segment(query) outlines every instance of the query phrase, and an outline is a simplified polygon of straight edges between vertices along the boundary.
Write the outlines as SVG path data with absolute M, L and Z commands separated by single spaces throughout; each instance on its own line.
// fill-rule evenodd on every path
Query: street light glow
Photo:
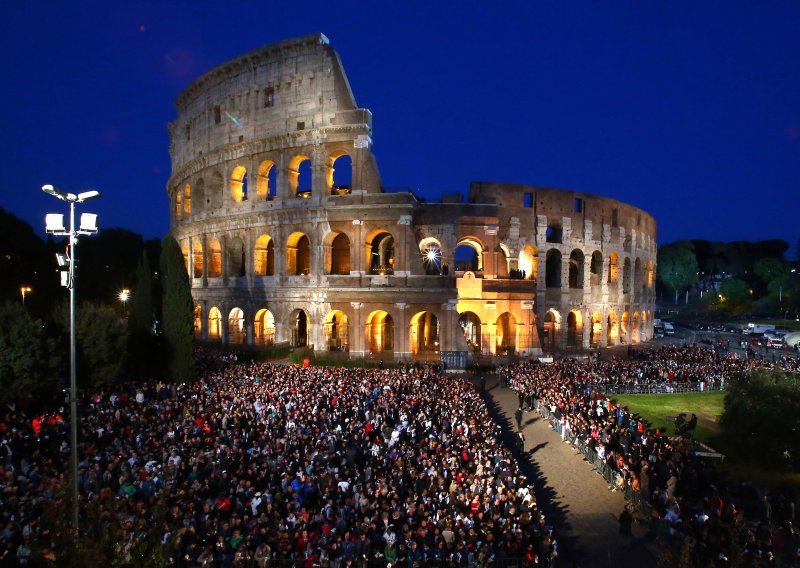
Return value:
M 130 296 L 130 290 L 128 289 L 123 289 L 119 292 L 118 297 L 121 302 L 125 303 L 129 300 Z

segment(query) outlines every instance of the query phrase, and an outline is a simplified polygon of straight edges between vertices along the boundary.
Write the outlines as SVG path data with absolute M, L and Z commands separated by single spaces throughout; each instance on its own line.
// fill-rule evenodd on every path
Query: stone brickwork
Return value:
M 316 34 L 269 45 L 229 61 L 197 79 L 177 100 L 178 117 L 169 127 L 173 169 L 169 184 L 172 233 L 182 246 L 192 284 L 198 337 L 214 342 L 260 344 L 287 342 L 326 351 L 400 359 L 438 358 L 440 351 L 470 351 L 486 354 L 536 354 L 546 350 L 647 340 L 652 334 L 656 223 L 647 213 L 614 200 L 581 193 L 497 183 L 473 183 L 466 202 L 423 203 L 410 192 L 384 192 L 372 147 L 371 112 L 357 106 L 339 58 L 324 35 Z

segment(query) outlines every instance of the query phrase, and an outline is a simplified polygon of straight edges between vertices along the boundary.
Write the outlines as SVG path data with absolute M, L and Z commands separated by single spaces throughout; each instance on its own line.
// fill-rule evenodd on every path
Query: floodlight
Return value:
M 94 233 L 98 231 L 97 220 L 98 215 L 90 213 L 82 213 L 80 220 L 80 231 L 83 232 Z
M 64 223 L 64 214 L 46 214 L 46 233 L 64 233 L 66 230 Z
M 91 190 L 78 194 L 77 198 L 77 202 L 81 202 L 99 197 L 100 195 L 99 191 L 95 190 Z
M 43 186 L 42 185 L 42 190 L 47 193 L 62 200 L 67 201 L 66 195 L 55 189 L 53 185 L 48 184 Z
M 59 268 L 64 268 L 68 266 L 69 262 L 67 255 L 59 253 L 56 253 L 57 265 L 58 263 Z
M 65 287 L 69 287 L 70 285 L 70 275 L 69 271 L 60 271 L 60 280 L 61 286 Z

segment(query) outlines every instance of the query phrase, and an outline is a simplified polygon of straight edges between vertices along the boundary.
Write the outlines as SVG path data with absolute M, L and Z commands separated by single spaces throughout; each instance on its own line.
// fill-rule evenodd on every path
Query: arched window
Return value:
M 216 278 L 222 276 L 222 255 L 221 246 L 219 240 L 214 239 L 209 242 L 209 249 L 207 267 L 208 265 L 208 276 Z
M 516 347 L 516 320 L 511 312 L 505 312 L 497 319 L 496 326 L 496 353 L 503 355 L 510 355 L 514 354 Z
M 325 340 L 329 351 L 349 351 L 349 328 L 347 315 L 343 312 L 339 310 L 333 310 L 326 315 L 323 324 L 323 331 L 325 336 Z
M 561 221 L 554 220 L 549 222 L 545 234 L 546 238 L 546 242 L 551 243 L 562 243 L 563 235 L 563 231 Z
M 184 217 L 188 218 L 192 211 L 192 191 L 191 186 L 188 182 L 184 188 L 184 207 L 183 211 L 184 213 Z
M 582 289 L 584 286 L 584 255 L 582 251 L 578 249 L 574 249 L 570 255 L 568 280 L 569 288 L 576 289 Z
M 426 275 L 438 275 L 442 274 L 442 255 L 441 244 L 434 238 L 429 237 L 421 240 L 419 247 L 424 270 Z
M 309 198 L 312 194 L 311 159 L 305 155 L 300 154 L 294 156 L 290 162 L 288 172 L 288 179 L 290 191 L 290 195 L 300 198 Z
M 630 315 L 628 311 L 624 311 L 622 316 L 620 320 L 620 342 L 630 342 Z
M 245 276 L 246 272 L 245 252 L 243 240 L 238 237 L 229 238 L 226 244 L 227 248 L 227 256 L 228 276 L 235 277 L 240 277 Z
M 640 317 L 638 312 L 634 312 L 633 315 L 631 330 L 631 343 L 638 343 L 640 338 Z
M 183 206 L 182 201 L 183 197 L 181 191 L 177 190 L 175 194 L 175 217 L 176 221 L 180 221 L 182 217 L 183 210 Z
M 631 288 L 631 263 L 629 258 L 625 258 L 623 266 L 623 293 L 629 293 Z
M 350 193 L 352 189 L 352 160 L 350 156 L 343 152 L 334 152 L 328 158 L 326 164 L 326 184 L 328 193 L 334 195 L 345 195 Z
M 609 257 L 608 284 L 617 284 L 619 277 L 619 257 L 616 252 L 612 252 Z
M 245 337 L 244 314 L 243 310 L 237 307 L 232 309 L 229 314 L 228 321 L 228 343 L 235 344 L 243 344 L 245 341 Z
M 590 285 L 595 286 L 602 284 L 603 272 L 603 259 L 601 251 L 594 251 L 592 255 L 590 270 L 591 274 L 590 276 L 591 280 Z
M 463 332 L 468 346 L 472 352 L 480 353 L 482 348 L 482 328 L 480 319 L 474 312 L 465 312 L 459 316 L 459 325 Z
M 203 207 L 205 203 L 206 198 L 205 193 L 205 182 L 203 178 L 200 178 L 196 180 L 193 190 L 193 197 L 194 197 L 192 206 L 195 213 L 203 211 Z
M 259 166 L 257 178 L 257 195 L 260 200 L 273 200 L 276 196 L 276 183 L 275 176 L 272 175 L 275 169 L 274 161 L 269 160 L 264 160 Z
M 290 235 L 287 241 L 286 254 L 286 275 L 310 275 L 310 242 L 307 236 L 300 232 L 295 232 Z
M 580 346 L 582 343 L 581 339 L 582 337 L 582 317 L 580 311 L 574 310 L 568 314 L 567 323 L 567 347 L 575 348 Z
M 520 253 L 518 265 L 522 278 L 528 280 L 537 280 L 538 262 L 537 249 L 529 244 L 524 246 Z
M 438 318 L 432 313 L 426 311 L 418 313 L 411 318 L 409 339 L 412 354 L 432 354 L 439 352 L 439 325 Z
M 557 249 L 551 249 L 547 251 L 546 260 L 546 288 L 561 288 L 562 255 Z
M 308 326 L 309 322 L 308 315 L 303 309 L 298 309 L 293 311 L 290 317 L 291 327 L 291 347 L 305 347 L 308 343 Z
M 240 165 L 235 167 L 232 173 L 230 185 L 232 198 L 234 202 L 241 202 L 247 200 L 247 194 L 248 190 L 247 183 L 247 169 L 243 166 Z
M 333 238 L 330 247 L 330 262 L 329 273 L 335 275 L 349 275 L 350 271 L 350 241 L 346 234 L 340 233 Z
M 544 350 L 552 352 L 557 344 L 559 330 L 561 321 L 560 314 L 554 310 L 549 310 L 545 315 L 543 323 L 543 330 L 542 345 Z
M 221 339 L 221 314 L 220 310 L 216 307 L 212 307 L 209 311 L 208 324 L 208 335 L 209 339 Z
M 256 314 L 254 321 L 254 338 L 256 344 L 269 346 L 275 344 L 275 335 L 276 331 L 274 317 L 270 310 L 266 309 L 260 309 Z
M 592 316 L 592 326 L 590 340 L 590 347 L 596 347 L 600 345 L 600 340 L 602 332 L 602 319 L 600 313 L 594 313 Z
M 269 235 L 263 234 L 257 238 L 255 246 L 254 269 L 255 275 L 262 276 L 270 276 L 274 274 L 274 246 L 272 238 Z
M 211 174 L 206 199 L 207 206 L 211 210 L 217 210 L 222 207 L 223 199 L 224 178 L 220 172 L 215 171 Z
M 193 278 L 201 278 L 203 275 L 204 260 L 203 257 L 203 247 L 201 241 L 194 241 L 193 246 Z
M 370 234 L 367 240 L 367 264 L 370 274 L 392 274 L 394 269 L 394 240 L 392 235 L 384 230 L 380 229 Z
M 371 313 L 366 319 L 365 334 L 367 342 L 367 347 L 371 354 L 378 355 L 393 352 L 393 346 L 394 326 L 392 316 L 382 309 Z
M 455 270 L 461 272 L 471 271 L 474 272 L 479 272 L 483 270 L 483 246 L 477 239 L 471 238 L 463 238 L 458 243 L 455 249 L 454 254 Z
M 615 313 L 611 312 L 608 316 L 607 321 L 607 345 L 612 346 L 617 344 L 619 337 L 619 323 L 617 317 Z

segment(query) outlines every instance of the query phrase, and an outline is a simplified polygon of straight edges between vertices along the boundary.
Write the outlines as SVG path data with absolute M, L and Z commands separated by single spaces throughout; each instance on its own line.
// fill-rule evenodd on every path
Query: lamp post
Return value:
M 43 185 L 43 191 L 69 204 L 69 229 L 65 227 L 63 214 L 46 214 L 46 232 L 58 236 L 69 236 L 67 255 L 57 254 L 57 261 L 61 271 L 61 284 L 70 290 L 70 401 L 72 485 L 73 517 L 72 522 L 76 539 L 78 538 L 79 518 L 77 419 L 76 354 L 75 319 L 75 248 L 79 235 L 92 235 L 98 231 L 96 214 L 86 213 L 81 215 L 79 228 L 75 228 L 75 205 L 100 196 L 98 191 L 93 190 L 77 194 L 60 192 L 51 185 Z
M 25 304 L 25 299 L 27 294 L 31 292 L 32 292 L 32 288 L 28 286 L 22 286 L 20 289 L 21 294 L 22 298 L 22 303 L 24 307 Z

